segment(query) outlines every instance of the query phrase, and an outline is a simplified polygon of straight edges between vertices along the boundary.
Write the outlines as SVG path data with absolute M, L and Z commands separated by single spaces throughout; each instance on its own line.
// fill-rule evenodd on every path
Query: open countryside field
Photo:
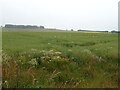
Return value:
M 3 61 L 3 87 L 6 88 L 117 88 L 118 86 L 118 34 L 104 33 L 92 33 L 70 32 L 4 32 L 2 33 L 2 37 L 3 43 L 2 41 L 3 55 L 2 53 Z

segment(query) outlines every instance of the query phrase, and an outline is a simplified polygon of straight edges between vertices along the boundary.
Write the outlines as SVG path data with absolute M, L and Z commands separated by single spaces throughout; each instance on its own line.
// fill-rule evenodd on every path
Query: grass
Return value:
M 70 32 L 3 32 L 2 35 L 3 40 L 2 44 L 3 48 L 3 87 L 6 88 L 14 88 L 12 87 L 19 88 L 118 88 L 118 36 L 117 34 L 103 33 L 92 33 Z

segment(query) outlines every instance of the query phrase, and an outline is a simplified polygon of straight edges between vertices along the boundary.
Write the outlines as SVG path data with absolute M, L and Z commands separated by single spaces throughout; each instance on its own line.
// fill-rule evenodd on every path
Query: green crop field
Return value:
M 2 35 L 2 42 L 3 54 L 2 52 L 3 61 L 2 65 L 3 71 L 3 88 L 118 88 L 118 34 L 104 33 L 93 33 L 71 32 L 3 32 Z

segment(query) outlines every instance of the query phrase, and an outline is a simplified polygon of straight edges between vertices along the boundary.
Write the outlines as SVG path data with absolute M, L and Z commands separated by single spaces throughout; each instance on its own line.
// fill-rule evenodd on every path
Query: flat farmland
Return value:
M 118 34 L 106 33 L 93 33 L 71 32 L 3 32 L 2 35 L 2 47 L 3 51 L 2 55 L 3 61 L 2 65 L 3 71 L 2 70 L 3 76 L 3 87 L 12 88 L 10 87 L 19 88 L 117 88 L 118 86 Z

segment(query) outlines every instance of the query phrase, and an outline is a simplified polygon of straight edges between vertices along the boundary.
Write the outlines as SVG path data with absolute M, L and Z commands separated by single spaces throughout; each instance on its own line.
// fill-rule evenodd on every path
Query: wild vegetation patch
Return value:
M 99 33 L 95 33 L 63 32 L 10 32 L 3 32 L 3 52 L 2 56 L 3 60 L 2 64 L 3 68 L 3 88 L 117 88 L 118 86 L 118 52 L 118 43 L 117 34 Z

